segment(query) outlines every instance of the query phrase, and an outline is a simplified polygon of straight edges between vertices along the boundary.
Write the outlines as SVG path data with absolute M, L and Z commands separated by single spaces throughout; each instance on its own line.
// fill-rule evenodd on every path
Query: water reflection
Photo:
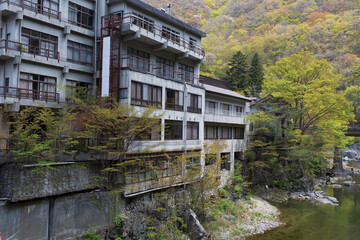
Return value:
M 346 188 L 340 189 L 334 189 L 330 188 L 325 190 L 329 196 L 333 196 L 337 198 L 339 202 L 339 207 L 327 206 L 321 206 L 312 204 L 307 202 L 291 201 L 285 204 L 276 206 L 281 210 L 282 214 L 281 217 L 282 221 L 288 223 L 284 226 L 270 231 L 265 234 L 247 238 L 247 240 L 331 240 L 353 240 L 360 239 L 360 194 L 359 190 Z

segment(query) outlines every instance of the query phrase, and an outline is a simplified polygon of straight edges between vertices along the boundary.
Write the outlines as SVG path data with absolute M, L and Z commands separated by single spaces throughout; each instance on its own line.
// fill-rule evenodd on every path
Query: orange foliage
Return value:
M 307 17 L 309 25 L 314 25 L 316 22 L 324 20 L 327 14 L 326 12 L 314 12 L 310 14 Z

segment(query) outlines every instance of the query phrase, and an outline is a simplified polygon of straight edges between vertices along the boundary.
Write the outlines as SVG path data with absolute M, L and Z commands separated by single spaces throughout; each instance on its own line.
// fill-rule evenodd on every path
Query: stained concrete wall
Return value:
M 53 240 L 62 239 L 73 239 L 78 236 L 90 227 L 97 228 L 105 227 L 111 223 L 111 217 L 114 216 L 114 207 L 112 204 L 114 201 L 114 197 L 106 192 L 93 192 L 91 193 L 83 193 L 55 198 L 51 198 L 42 200 L 36 200 L 19 203 L 10 203 L 0 207 L 0 231 L 3 240 L 13 240 L 17 239 L 26 240 L 36 240 L 49 239 Z

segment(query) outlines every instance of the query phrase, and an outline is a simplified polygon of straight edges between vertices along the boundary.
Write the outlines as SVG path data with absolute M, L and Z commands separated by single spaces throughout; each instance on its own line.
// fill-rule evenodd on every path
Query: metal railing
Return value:
M 42 4 L 37 3 L 27 0 L 1 0 L 1 3 L 7 3 L 9 6 L 10 4 L 13 5 L 18 6 L 31 11 L 47 16 L 50 18 L 55 18 L 59 20 L 61 20 L 61 12 L 57 10 L 47 7 Z
M 197 46 L 194 42 L 185 40 L 185 39 L 177 35 L 171 34 L 170 32 L 170 34 L 160 26 L 155 25 L 153 22 L 145 21 L 136 16 L 131 13 L 127 13 L 123 15 L 123 20 L 122 24 L 125 25 L 136 26 L 147 31 L 149 33 L 154 35 L 165 39 L 179 46 L 179 47 L 183 47 L 187 49 L 203 56 L 205 56 L 205 52 L 201 47 Z
M 56 51 L 39 47 L 26 44 L 9 40 L 3 39 L 1 40 L 0 41 L 0 49 L 4 48 L 6 51 L 10 49 L 10 50 L 14 50 L 18 51 L 22 53 L 27 53 L 32 54 L 35 56 L 42 56 L 47 58 L 57 59 L 59 62 L 60 58 L 60 53 Z
M 136 56 L 130 55 L 123 55 L 121 59 L 122 60 L 121 67 L 126 68 L 137 71 L 155 75 L 162 78 L 170 79 L 188 83 L 200 86 L 203 86 L 203 82 L 202 78 L 195 76 L 192 74 L 186 74 L 175 70 L 175 68 L 170 68 L 156 62 L 151 61 L 147 59 Z
M 60 97 L 59 93 L 54 92 L 50 92 L 38 90 L 28 89 L 13 87 L 4 86 L 0 86 L 0 97 L 4 97 L 5 98 L 9 97 L 12 98 L 27 99 L 43 101 L 48 102 L 58 102 L 59 104 Z

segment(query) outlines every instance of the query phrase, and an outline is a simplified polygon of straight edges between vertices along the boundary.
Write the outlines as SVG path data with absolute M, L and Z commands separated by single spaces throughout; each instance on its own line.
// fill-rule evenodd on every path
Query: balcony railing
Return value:
M 130 55 L 122 55 L 122 62 L 121 66 L 124 68 L 129 68 L 129 69 L 150 74 L 153 74 L 159 77 L 188 83 L 200 86 L 203 86 L 203 80 L 198 77 L 191 74 L 186 74 L 175 70 L 175 68 L 170 68 L 156 62 L 153 62 L 148 59 L 142 58 L 136 56 Z
M 1 40 L 0 41 L 0 49 L 11 50 L 19 51 L 19 52 L 23 53 L 27 53 L 44 57 L 49 58 L 60 60 L 60 53 L 56 51 L 39 47 L 26 44 L 9 40 L 3 39 Z
M 32 1 L 26 0 L 1 0 L 1 3 L 7 3 L 9 6 L 10 4 L 13 5 L 18 6 L 31 11 L 47 16 L 50 18 L 54 18 L 60 20 L 61 20 L 61 12 L 55 9 L 53 9 L 49 7 L 47 7 L 42 4 L 36 3 Z
M 197 46 L 194 42 L 188 41 L 184 39 L 179 36 L 172 34 L 170 34 L 164 30 L 163 29 L 163 28 L 154 24 L 153 22 L 145 21 L 136 16 L 131 13 L 126 13 L 123 17 L 123 25 L 128 24 L 132 26 L 136 26 L 142 29 L 144 29 L 149 33 L 154 35 L 165 39 L 179 46 L 179 47 L 183 47 L 187 49 L 203 56 L 205 56 L 205 52 L 201 47 Z
M 6 97 L 12 98 L 27 99 L 43 101 L 48 102 L 57 102 L 59 103 L 60 98 L 59 93 L 54 92 L 50 92 L 38 90 L 20 88 L 3 86 L 0 86 L 0 97 L 8 98 Z
M 205 109 L 205 113 L 208 114 L 220 115 L 227 116 L 240 117 L 244 117 L 244 113 L 242 112 L 234 112 L 236 111 L 225 110 L 217 108 L 212 108 L 206 107 Z

